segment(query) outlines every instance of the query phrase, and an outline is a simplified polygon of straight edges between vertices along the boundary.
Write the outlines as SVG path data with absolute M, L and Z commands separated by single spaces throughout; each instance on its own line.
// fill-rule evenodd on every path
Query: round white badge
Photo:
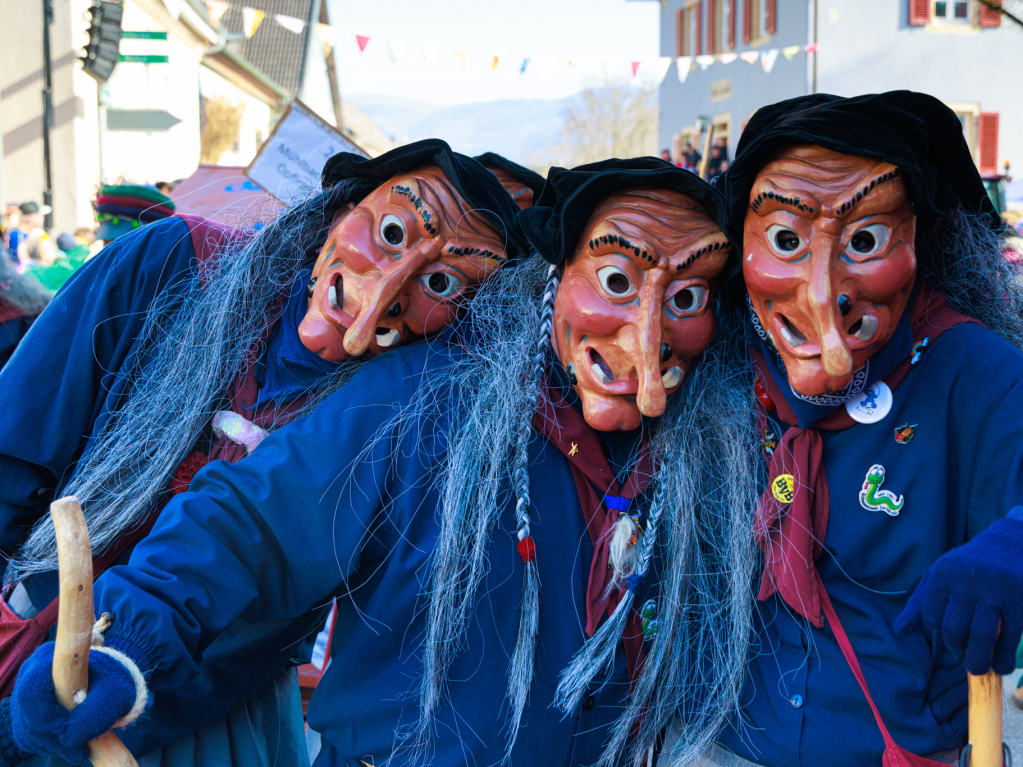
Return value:
M 892 408 L 893 396 L 890 388 L 883 381 L 879 381 L 866 388 L 863 392 L 848 399 L 845 404 L 846 411 L 855 421 L 865 424 L 872 424 L 880 421 L 886 417 Z

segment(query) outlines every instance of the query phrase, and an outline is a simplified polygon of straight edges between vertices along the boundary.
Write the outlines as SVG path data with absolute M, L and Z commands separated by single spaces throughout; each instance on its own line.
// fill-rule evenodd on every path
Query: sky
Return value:
M 372 0 L 328 0 L 332 26 L 338 31 L 335 49 L 343 98 L 355 94 L 381 94 L 443 105 L 510 99 L 558 99 L 609 79 L 628 79 L 637 84 L 653 85 L 657 79 L 657 70 L 660 4 L 655 0 Z M 361 53 L 355 35 L 371 38 Z M 641 61 L 636 77 L 632 78 L 632 61 Z M 466 52 L 462 63 L 455 51 Z M 492 68 L 494 55 L 499 56 L 496 69 Z M 523 58 L 530 59 L 522 72 Z

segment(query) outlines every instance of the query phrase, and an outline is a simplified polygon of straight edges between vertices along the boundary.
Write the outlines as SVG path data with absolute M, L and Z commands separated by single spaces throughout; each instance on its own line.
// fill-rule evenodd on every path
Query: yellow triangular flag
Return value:
M 455 58 L 457 59 L 460 65 L 464 67 L 465 62 L 467 57 L 467 50 L 455 50 L 454 53 Z
M 802 50 L 802 45 L 792 45 L 782 49 L 782 53 L 786 59 L 791 61 L 795 54 Z
M 250 38 L 253 36 L 265 17 L 265 12 L 261 10 L 249 7 L 243 7 L 242 11 L 243 15 L 243 28 L 246 38 Z
M 337 38 L 337 31 L 328 24 L 320 23 L 318 25 L 319 38 L 324 49 L 325 56 L 329 56 L 333 49 Z
M 491 71 L 495 71 L 499 64 L 499 56 L 495 54 L 491 56 Z
M 213 25 L 217 26 L 226 12 L 231 6 L 229 3 L 222 0 L 205 0 L 210 19 Z

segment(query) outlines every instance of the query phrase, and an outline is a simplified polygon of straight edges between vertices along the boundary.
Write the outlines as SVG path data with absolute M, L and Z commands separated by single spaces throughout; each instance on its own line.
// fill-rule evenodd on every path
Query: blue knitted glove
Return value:
M 119 720 L 130 712 L 137 702 L 138 692 L 135 679 L 127 667 L 110 655 L 96 651 L 89 653 L 89 689 L 84 701 L 68 713 L 57 700 L 52 679 L 54 643 L 50 642 L 39 647 L 23 664 L 16 679 L 11 699 L 11 716 L 14 741 L 21 750 L 31 753 L 42 753 L 57 756 L 72 764 L 88 764 L 87 742 L 106 732 Z
M 959 741 L 965 742 L 968 734 L 968 690 L 966 673 L 961 652 L 956 652 L 943 646 L 939 631 L 933 631 L 935 637 L 933 643 L 938 659 L 934 666 L 926 693 L 926 700 L 936 721 L 949 726 Z
M 965 667 L 972 674 L 983 674 L 992 668 L 999 674 L 1011 674 L 1015 665 L 1015 652 L 1023 631 L 1023 507 L 1015 507 L 1006 517 L 997 521 L 966 544 L 948 552 L 927 570 L 894 627 L 899 635 L 925 627 L 940 631 L 943 644 L 955 650 L 965 649 Z

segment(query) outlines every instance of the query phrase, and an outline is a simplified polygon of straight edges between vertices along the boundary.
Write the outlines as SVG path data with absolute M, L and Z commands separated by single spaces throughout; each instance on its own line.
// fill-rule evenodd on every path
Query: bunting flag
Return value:
M 771 49 L 764 52 L 761 57 L 761 64 L 764 72 L 769 74 L 772 70 L 778 55 L 779 51 L 778 49 Z
M 306 22 L 299 18 L 280 14 L 276 14 L 274 17 L 277 22 L 286 29 L 296 34 L 301 34 L 304 30 Z
M 356 35 L 356 39 L 357 43 L 360 53 L 365 52 L 367 45 L 371 38 L 368 36 Z
M 168 13 L 173 20 L 177 21 L 181 12 L 183 0 L 163 0 L 163 3 Z
M 655 65 L 655 79 L 658 84 L 663 81 L 672 62 L 672 58 L 667 56 L 658 58 Z
M 795 54 L 801 51 L 803 47 L 799 45 L 794 45 L 783 48 L 781 52 L 787 60 L 791 61 Z
M 423 43 L 421 46 L 421 52 L 424 59 L 427 63 L 432 65 L 436 60 L 439 53 L 439 45 L 434 43 Z
M 714 63 L 715 59 L 714 55 L 700 55 L 695 58 L 696 63 L 700 68 L 700 69 L 705 71 L 710 65 Z
M 214 26 L 218 26 L 223 16 L 232 7 L 229 3 L 222 0 L 205 0 L 205 4 L 211 21 Z
M 496 70 L 499 65 L 499 56 L 495 54 L 491 55 L 491 59 L 490 66 L 492 72 Z
M 686 81 L 692 65 L 693 57 L 689 56 L 680 56 L 675 59 L 677 74 L 680 83 L 684 83 Z
M 819 47 L 819 43 L 815 42 L 816 43 L 809 44 L 804 47 L 805 52 L 809 55 L 813 55 L 818 51 Z
M 719 54 L 717 58 L 720 63 L 724 64 L 728 64 L 738 59 L 738 54 L 733 52 L 731 53 L 727 53 Z
M 468 53 L 466 50 L 455 50 L 454 55 L 460 66 L 464 68 Z
M 525 74 L 527 68 L 530 62 L 530 58 L 524 58 L 521 63 L 519 70 L 520 74 Z
M 397 63 L 404 55 L 405 45 L 403 41 L 395 39 L 390 39 L 387 43 L 389 55 L 393 63 Z
M 243 30 L 246 38 L 250 38 L 253 36 L 265 17 L 265 12 L 261 10 L 249 7 L 242 7 L 243 23 Z
M 636 76 L 640 67 L 641 63 L 640 61 L 631 61 L 632 76 L 634 77 Z
M 759 51 L 748 51 L 740 54 L 739 55 L 742 60 L 750 64 L 752 64 L 756 62 L 759 56 Z
M 323 47 L 325 56 L 330 56 L 336 42 L 337 34 L 337 30 L 328 24 L 320 23 L 317 25 L 320 41 Z

